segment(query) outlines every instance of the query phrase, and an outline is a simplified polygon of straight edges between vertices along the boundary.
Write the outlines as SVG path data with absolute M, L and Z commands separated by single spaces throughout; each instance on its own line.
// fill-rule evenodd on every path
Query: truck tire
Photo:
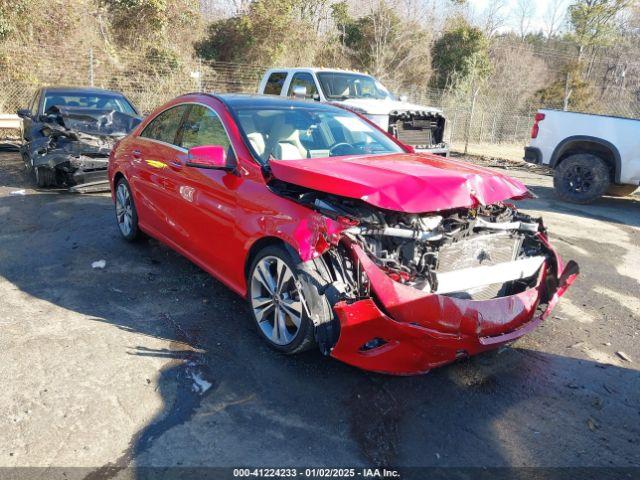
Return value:
M 616 197 L 623 197 L 628 196 L 632 194 L 639 188 L 635 185 L 619 185 L 611 184 L 606 191 L 606 195 Z
M 584 204 L 591 202 L 605 194 L 610 185 L 610 171 L 608 166 L 602 158 L 592 154 L 579 153 L 570 156 L 562 161 L 556 168 L 554 174 L 554 186 L 557 196 L 562 200 L 573 203 Z

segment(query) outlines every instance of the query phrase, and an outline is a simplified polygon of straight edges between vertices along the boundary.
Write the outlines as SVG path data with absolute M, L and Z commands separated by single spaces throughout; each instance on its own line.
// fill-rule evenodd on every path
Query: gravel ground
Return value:
M 550 176 L 510 163 L 508 173 L 524 181 L 540 198 L 519 203 L 524 210 L 543 215 L 562 257 L 577 260 L 583 272 L 550 319 L 530 335 L 506 348 L 414 377 L 390 377 L 363 372 L 312 352 L 290 358 L 273 352 L 257 337 L 244 301 L 183 258 L 152 239 L 134 246 L 119 239 L 109 196 L 34 190 L 14 152 L 0 152 L 0 381 L 0 467 L 85 467 L 88 478 L 132 477 L 143 466 L 267 466 L 378 465 L 456 467 L 518 467 L 640 467 L 640 296 L 640 197 L 602 199 L 589 207 L 560 203 L 553 195 Z M 105 269 L 91 268 L 96 260 L 106 260 Z

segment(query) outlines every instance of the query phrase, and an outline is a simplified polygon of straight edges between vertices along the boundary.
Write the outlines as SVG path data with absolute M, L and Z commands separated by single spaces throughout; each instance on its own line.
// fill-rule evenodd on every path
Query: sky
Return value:
M 544 27 L 544 16 L 547 9 L 552 0 L 533 0 L 531 2 L 535 9 L 535 14 L 532 19 L 531 23 L 530 30 L 537 31 Z M 515 27 L 514 20 L 508 18 L 512 12 L 516 10 L 517 0 L 506 0 L 506 5 L 502 13 L 507 19 L 507 29 L 511 29 Z M 468 0 L 468 2 L 473 9 L 477 12 L 482 12 L 486 7 L 490 0 Z

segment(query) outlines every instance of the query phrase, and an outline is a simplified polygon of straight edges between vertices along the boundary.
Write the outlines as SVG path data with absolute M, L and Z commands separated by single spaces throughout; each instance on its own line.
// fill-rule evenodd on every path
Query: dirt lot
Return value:
M 640 198 L 605 199 L 584 208 L 555 201 L 548 177 L 517 168 L 508 172 L 524 181 L 541 198 L 520 203 L 523 208 L 543 215 L 561 255 L 578 260 L 583 273 L 551 318 L 534 333 L 501 350 L 414 377 L 389 377 L 359 371 L 313 352 L 290 358 L 273 352 L 257 337 L 244 301 L 183 258 L 153 240 L 134 246 L 119 239 L 109 196 L 35 191 L 24 175 L 17 153 L 0 153 L 0 413 L 0 466 L 82 466 L 92 478 L 134 475 L 136 470 L 119 470 L 126 466 L 311 466 L 331 465 L 470 466 L 563 466 L 640 467 Z M 105 269 L 92 269 L 96 260 L 106 260 Z M 26 188 L 25 196 L 11 193 Z

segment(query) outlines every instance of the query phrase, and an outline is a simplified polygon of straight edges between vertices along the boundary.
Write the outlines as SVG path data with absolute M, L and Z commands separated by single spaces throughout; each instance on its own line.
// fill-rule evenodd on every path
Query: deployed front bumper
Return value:
M 368 370 L 399 375 L 419 374 L 461 358 L 489 350 L 516 339 L 536 328 L 548 315 L 558 300 L 579 274 L 577 265 L 571 261 L 564 267 L 560 258 L 551 248 L 544 237 L 540 236 L 553 256 L 552 262 L 545 262 L 538 274 L 536 286 L 517 294 L 481 301 L 461 299 L 436 294 L 426 293 L 394 281 L 378 268 L 357 245 L 353 249 L 369 279 L 375 299 L 371 298 L 348 303 L 343 301 L 336 304 L 334 309 L 340 322 L 340 336 L 331 353 L 333 357 L 352 365 Z

